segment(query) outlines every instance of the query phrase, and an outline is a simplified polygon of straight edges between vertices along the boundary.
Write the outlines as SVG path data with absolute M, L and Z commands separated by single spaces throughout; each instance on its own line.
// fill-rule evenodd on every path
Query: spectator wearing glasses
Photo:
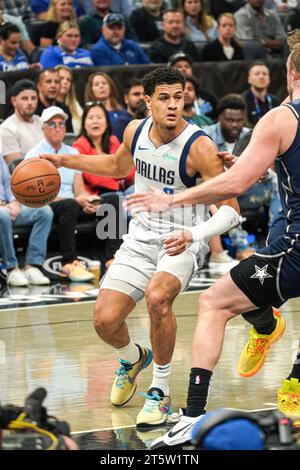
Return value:
M 90 194 L 85 188 L 81 173 L 67 168 L 60 168 L 59 171 L 61 179 L 61 188 L 57 198 L 50 205 L 54 214 L 54 221 L 58 226 L 59 246 L 59 250 L 62 256 L 62 264 L 61 273 L 62 277 L 67 277 L 72 281 L 90 281 L 94 279 L 94 275 L 85 269 L 81 264 L 77 258 L 75 238 L 75 229 L 77 221 L 79 217 L 85 217 L 95 219 L 95 215 L 98 205 L 99 207 L 98 197 Z M 42 154 L 77 154 L 78 150 L 63 143 L 66 130 L 66 121 L 68 117 L 63 110 L 56 106 L 51 106 L 43 111 L 41 117 L 42 129 L 44 134 L 44 138 L 26 154 L 25 158 L 29 158 L 36 157 Z
M 114 13 L 110 13 L 103 18 L 102 32 L 102 36 L 99 41 L 95 44 L 91 50 L 92 58 L 94 65 L 101 66 L 139 64 L 149 64 L 151 62 L 148 56 L 138 44 L 134 40 L 125 39 L 125 20 L 122 14 Z
M 44 50 L 40 58 L 40 62 L 44 69 L 52 68 L 59 64 L 64 64 L 71 68 L 89 67 L 94 65 L 91 56 L 91 52 L 85 49 L 78 48 L 80 41 L 80 31 L 78 25 L 72 22 L 66 21 L 59 26 L 57 33 L 57 46 L 50 46 Z

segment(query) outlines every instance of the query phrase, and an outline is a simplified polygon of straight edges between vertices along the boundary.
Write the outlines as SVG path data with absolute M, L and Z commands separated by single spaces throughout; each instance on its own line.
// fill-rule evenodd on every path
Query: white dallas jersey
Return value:
M 152 125 L 152 118 L 150 117 L 141 122 L 133 137 L 131 151 L 136 168 L 135 179 L 135 193 L 149 192 L 152 186 L 164 191 L 168 194 L 178 193 L 196 185 L 201 175 L 193 177 L 188 176 L 186 172 L 186 163 L 190 148 L 193 142 L 201 136 L 208 136 L 205 132 L 193 123 L 189 123 L 181 133 L 172 141 L 157 148 L 149 137 L 149 132 Z M 202 205 L 181 207 L 165 212 L 142 212 L 136 215 L 130 224 L 129 238 L 144 241 L 158 240 L 162 241 L 170 236 L 170 232 L 176 231 L 182 228 L 200 224 L 208 218 L 208 207 Z

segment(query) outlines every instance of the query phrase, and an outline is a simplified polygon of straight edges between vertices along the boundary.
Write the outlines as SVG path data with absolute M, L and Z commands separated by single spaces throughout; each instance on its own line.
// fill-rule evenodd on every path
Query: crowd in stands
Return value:
M 288 52 L 286 41 L 287 35 L 296 28 L 300 28 L 300 0 L 36 0 L 0 0 L 0 72 L 25 70 L 33 68 L 39 71 L 37 83 L 24 77 L 8 89 L 10 107 L 0 127 L 1 146 L 0 167 L 0 232 L 5 234 L 0 240 L 0 255 L 8 271 L 7 282 L 12 285 L 43 284 L 48 282 L 41 268 L 46 257 L 46 245 L 52 222 L 57 226 L 59 238 L 59 250 L 62 256 L 61 276 L 71 280 L 88 281 L 94 278 L 79 261 L 76 246 L 75 227 L 79 220 L 95 221 L 97 207 L 105 200 L 120 210 L 119 199 L 134 190 L 134 171 L 123 180 L 60 169 L 62 187 L 57 200 L 41 210 L 25 208 L 15 201 L 9 187 L 9 173 L 15 162 L 44 153 L 78 153 L 90 155 L 105 153 L 113 154 L 122 141 L 125 127 L 133 118 L 145 118 L 149 113 L 144 101 L 144 92 L 141 80 L 135 78 L 123 84 L 123 97 L 112 75 L 92 68 L 85 85 L 83 101 L 79 102 L 75 92 L 74 68 L 121 65 L 127 67 L 137 64 L 163 64 L 180 69 L 186 78 L 184 118 L 205 129 L 212 138 L 220 151 L 234 152 L 235 145 L 248 134 L 262 116 L 280 103 L 280 99 L 268 92 L 271 80 L 269 69 L 264 59 L 285 58 Z M 242 95 L 230 94 L 218 101 L 210 91 L 209 86 L 201 87 L 198 78 L 194 76 L 193 63 L 203 61 L 224 62 L 248 59 L 249 43 L 257 60 L 250 63 L 248 79 Z M 280 210 L 276 177 L 269 173 L 240 198 L 241 212 L 254 211 L 263 205 L 269 209 L 269 221 Z M 13 226 L 27 225 L 32 227 L 27 249 L 24 269 L 20 271 L 13 246 Z M 232 233 L 237 259 L 243 259 L 251 253 L 246 231 L 241 226 Z M 120 240 L 108 240 L 101 243 L 103 267 L 108 266 L 120 244 Z M 210 242 L 212 261 L 224 263 L 232 262 L 217 237 Z M 71 135 L 72 146 L 66 144 L 63 139 Z

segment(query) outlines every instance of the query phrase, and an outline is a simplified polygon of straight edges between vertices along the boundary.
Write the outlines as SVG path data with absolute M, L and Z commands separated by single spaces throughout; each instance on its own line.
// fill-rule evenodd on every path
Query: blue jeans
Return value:
M 53 213 L 50 207 L 48 206 L 41 208 L 29 208 L 21 205 L 21 211 L 15 221 L 12 220 L 10 214 L 4 207 L 0 207 L 0 254 L 8 270 L 18 266 L 18 261 L 16 257 L 13 240 L 13 226 L 25 226 L 32 226 L 25 257 L 25 264 L 39 265 L 43 265 L 46 256 L 48 236 L 52 226 Z

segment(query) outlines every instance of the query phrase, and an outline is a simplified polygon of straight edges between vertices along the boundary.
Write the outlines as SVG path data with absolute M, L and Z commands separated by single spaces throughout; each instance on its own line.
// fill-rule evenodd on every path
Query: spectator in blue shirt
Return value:
M 21 42 L 20 31 L 16 25 L 9 23 L 5 23 L 0 29 L 0 69 L 2 72 L 28 69 L 29 65 L 27 59 L 20 49 Z
M 44 50 L 40 58 L 40 62 L 44 69 L 56 67 L 56 65 L 62 64 L 71 68 L 86 67 L 93 66 L 93 63 L 90 51 L 84 49 L 78 48 L 80 41 L 80 31 L 78 25 L 72 22 L 67 21 L 62 23 L 58 29 L 57 38 L 58 46 L 51 46 Z
M 102 37 L 94 46 L 91 51 L 94 64 L 101 66 L 117 65 L 140 64 L 147 64 L 151 63 L 149 57 L 137 43 L 131 40 L 125 39 L 125 20 L 122 14 L 115 13 L 111 13 L 106 15 L 103 21 L 102 32 Z

